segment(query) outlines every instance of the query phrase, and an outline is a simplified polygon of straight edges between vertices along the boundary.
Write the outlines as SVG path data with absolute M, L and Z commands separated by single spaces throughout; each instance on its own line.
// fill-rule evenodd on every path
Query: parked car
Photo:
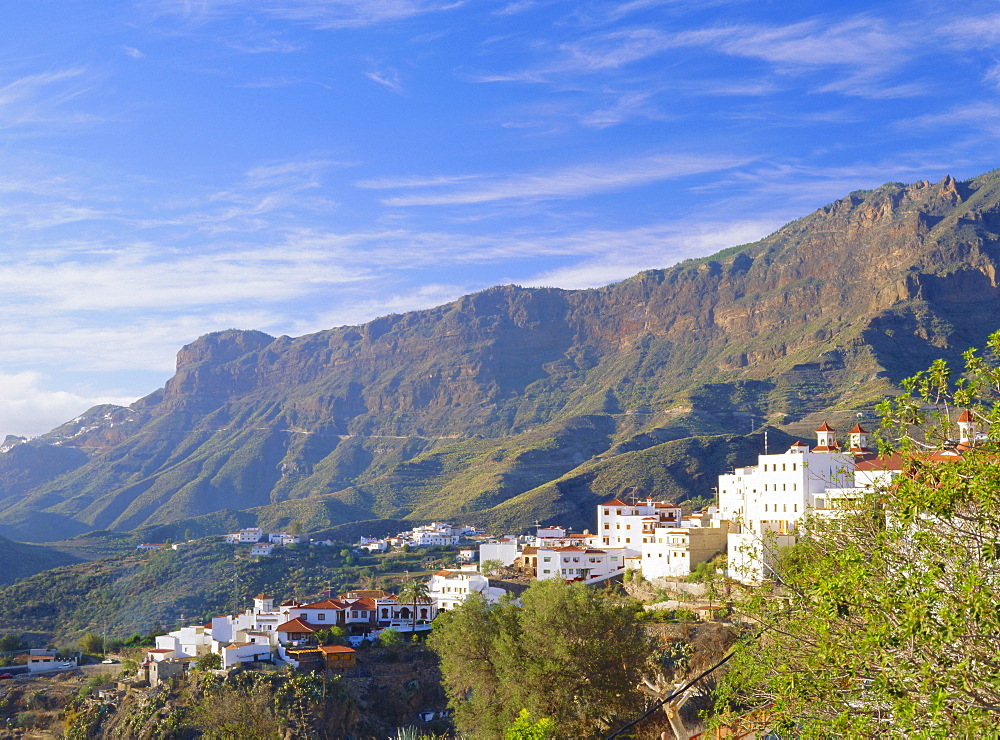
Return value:
M 116 661 L 112 659 L 108 658 L 102 660 L 103 665 L 104 664 L 112 664 L 116 663 Z
M 64 668 L 67 668 L 74 667 L 74 663 L 70 662 L 64 662 L 60 665 Z
M 3 673 L 5 674 L 0 674 L 0 680 L 7 679 L 12 679 L 14 678 L 13 674 L 9 673 Z

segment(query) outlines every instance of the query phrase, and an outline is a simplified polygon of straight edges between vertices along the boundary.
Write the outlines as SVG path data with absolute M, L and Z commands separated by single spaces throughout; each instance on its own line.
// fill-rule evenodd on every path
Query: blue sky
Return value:
M 954 175 L 963 179 L 1000 166 L 994 153 L 1000 136 L 1000 6 L 993 2 L 761 2 L 625 0 L 565 2 L 538 0 L 136 0 L 127 2 L 19 0 L 0 4 L 0 284 L 6 312 L 0 328 L 0 434 L 41 434 L 99 401 L 128 402 L 159 387 L 170 376 L 178 347 L 209 331 L 237 327 L 294 335 L 438 304 L 497 283 L 587 288 L 756 239 L 854 189 Z

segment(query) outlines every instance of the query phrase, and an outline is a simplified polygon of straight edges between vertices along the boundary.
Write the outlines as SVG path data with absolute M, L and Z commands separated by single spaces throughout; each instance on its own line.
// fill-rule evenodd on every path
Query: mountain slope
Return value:
M 4 564 L 0 572 L 0 587 L 50 569 L 80 562 L 80 558 L 46 547 L 15 542 L 0 536 L 0 563 Z
M 939 357 L 955 358 L 1000 325 L 1000 175 L 996 172 L 965 182 L 894 184 L 853 194 L 784 227 L 764 240 L 589 291 L 496 287 L 446 305 L 294 338 L 231 330 L 203 337 L 179 351 L 177 372 L 165 387 L 126 409 L 101 407 L 42 437 L 0 455 L 0 530 L 26 540 L 48 527 L 48 540 L 96 529 L 125 530 L 228 509 L 281 506 L 325 512 L 326 525 L 375 516 L 444 516 L 489 511 L 536 489 L 556 498 L 533 513 L 573 511 L 589 498 L 574 499 L 574 489 L 543 488 L 594 458 L 694 435 L 746 433 L 766 420 L 801 433 L 816 414 L 868 407 L 898 381 Z M 45 473 L 33 462 L 45 450 L 65 467 Z M 533 516 L 528 505 L 516 519 Z

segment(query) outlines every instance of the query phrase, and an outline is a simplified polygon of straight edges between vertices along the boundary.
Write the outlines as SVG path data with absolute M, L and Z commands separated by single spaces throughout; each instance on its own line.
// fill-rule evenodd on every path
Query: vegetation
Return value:
M 421 579 L 413 579 L 404 583 L 400 589 L 398 596 L 399 604 L 410 604 L 411 618 L 412 622 L 411 627 L 411 635 L 416 635 L 417 611 L 418 603 L 429 603 L 429 593 L 427 583 Z
M 364 586 L 371 588 L 394 588 L 408 570 L 412 577 L 427 572 L 422 563 L 428 552 L 374 554 L 353 552 L 346 547 L 300 546 L 277 548 L 273 556 L 251 559 L 248 548 L 213 541 L 192 541 L 181 549 L 134 552 L 39 573 L 0 590 L 0 632 L 47 632 L 55 643 L 77 642 L 86 632 L 109 636 L 107 648 L 151 643 L 152 635 L 185 624 L 206 622 L 213 616 L 245 610 L 255 593 L 281 591 L 282 597 L 308 599 L 331 587 L 336 593 Z
M 1000 586 L 996 577 L 1000 555 L 1000 405 L 1000 373 L 995 362 L 1000 333 L 989 339 L 989 363 L 972 352 L 967 355 L 965 377 L 954 378 L 946 364 L 940 362 L 905 382 L 906 394 L 881 406 L 886 434 L 897 439 L 904 458 L 904 472 L 890 484 L 866 495 L 837 518 L 811 522 L 810 532 L 779 563 L 776 584 L 761 587 L 740 606 L 756 627 L 741 643 L 719 695 L 729 709 L 719 722 L 729 722 L 756 708 L 749 717 L 779 732 L 815 736 L 888 737 L 992 737 L 999 732 L 1000 679 L 997 658 L 1000 648 Z M 970 409 L 975 420 L 990 437 L 971 449 L 954 450 L 954 409 Z
M 651 642 L 635 617 L 638 603 L 591 589 L 579 583 L 568 585 L 556 579 L 534 582 L 521 597 L 523 607 L 515 606 L 509 599 L 491 607 L 480 594 L 474 594 L 456 610 L 438 616 L 428 643 L 440 656 L 443 679 L 458 730 L 478 738 L 502 738 L 519 719 L 521 709 L 554 722 L 556 737 L 587 737 L 609 729 L 641 712 L 644 696 L 635 688 L 652 652 Z
M 195 667 L 200 670 L 217 670 L 222 668 L 222 658 L 220 654 L 212 652 L 210 652 L 200 656 L 199 656 L 195 662 Z

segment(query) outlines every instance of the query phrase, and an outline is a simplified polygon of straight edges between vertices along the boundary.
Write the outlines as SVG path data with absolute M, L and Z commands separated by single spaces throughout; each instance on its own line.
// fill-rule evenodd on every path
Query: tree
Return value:
M 417 606 L 418 602 L 425 603 L 429 603 L 429 593 L 426 583 L 418 579 L 414 579 L 403 584 L 400 590 L 398 597 L 401 603 L 410 603 L 411 607 L 412 633 L 415 634 L 416 623 L 417 619 Z
M 381 646 L 387 648 L 395 648 L 399 647 L 405 642 L 398 630 L 391 628 L 384 628 L 379 634 L 378 638 Z
M 645 700 L 636 687 L 653 647 L 635 615 L 639 605 L 632 600 L 597 592 L 579 582 L 568 585 L 557 578 L 534 582 L 522 596 L 521 608 L 508 598 L 492 606 L 479 594 L 472 594 L 458 609 L 439 615 L 429 642 L 440 658 L 443 681 L 459 730 L 474 737 L 501 738 L 518 719 L 520 709 L 551 720 L 557 737 L 584 737 L 607 731 L 641 712 Z
M 517 719 L 505 733 L 505 740 L 549 740 L 556 736 L 554 724 L 551 719 L 543 717 L 533 723 L 530 713 L 526 710 L 522 709 Z
M 13 634 L 7 634 L 0 637 L 0 652 L 5 652 L 21 650 L 27 648 L 27 645 L 21 636 Z
M 806 535 L 779 560 L 776 570 L 777 586 L 756 588 L 738 606 L 757 626 L 739 645 L 717 697 L 728 709 L 717 722 L 731 721 L 752 708 L 767 707 L 757 715 L 772 729 L 807 736 L 997 736 L 1000 727 L 1000 546 L 1000 376 L 995 361 L 1000 345 L 1000 332 L 989 339 L 990 362 L 967 352 L 964 376 L 956 379 L 943 361 L 903 382 L 904 394 L 879 406 L 884 433 L 893 438 L 902 459 L 902 473 L 891 482 L 859 497 L 837 517 L 807 521 Z M 967 408 L 969 419 L 989 436 L 965 445 L 955 444 L 955 411 Z
M 196 658 L 195 667 L 200 670 L 222 669 L 222 657 L 219 653 L 210 652 Z
M 90 632 L 85 634 L 79 641 L 80 648 L 83 653 L 95 655 L 103 652 L 103 638 L 98 634 Z
M 489 575 L 499 573 L 504 567 L 502 561 L 497 559 L 488 559 L 481 562 L 479 569 L 480 573 L 484 575 Z

